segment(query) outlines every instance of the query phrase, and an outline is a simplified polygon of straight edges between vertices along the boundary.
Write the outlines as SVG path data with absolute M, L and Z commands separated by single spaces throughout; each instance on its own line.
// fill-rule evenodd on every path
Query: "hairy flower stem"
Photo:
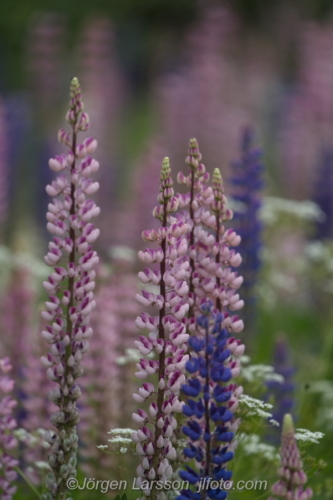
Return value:
M 216 218 L 216 243 L 219 244 L 220 242 L 220 235 L 221 225 L 220 218 L 218 215 Z M 222 311 L 222 304 L 219 295 L 216 299 L 216 307 L 221 313 Z M 218 252 L 215 257 L 215 262 L 220 265 L 220 252 Z M 216 284 L 218 288 L 219 289 L 221 285 L 221 280 L 219 276 L 217 276 L 216 279 Z
M 70 311 L 74 304 L 74 276 L 68 276 L 68 288 L 70 299 L 67 307 L 66 316 L 67 334 L 72 342 L 72 338 L 73 324 L 70 318 Z M 72 175 L 75 169 L 76 157 L 76 152 L 77 134 L 75 131 L 78 117 L 76 114 L 74 123 L 72 125 L 72 145 L 71 150 L 73 154 L 74 160 L 70 170 Z M 71 355 L 71 342 L 65 347 L 65 360 L 66 360 L 64 376 L 66 380 L 70 374 L 70 369 L 68 363 L 68 361 Z M 75 190 L 75 186 L 73 182 L 71 182 L 70 198 L 71 202 L 70 215 L 74 216 L 76 212 L 75 207 L 75 199 L 74 194 Z M 67 487 L 64 481 L 61 481 L 56 500 L 65 500 Z M 64 423 L 63 426 L 59 425 L 59 431 L 64 431 L 68 437 L 71 433 L 71 430 L 76 429 L 76 426 L 73 427 L 71 423 Z M 63 396 L 63 400 L 59 407 L 64 412 L 66 407 L 70 402 L 70 397 L 68 396 Z M 69 263 L 75 264 L 76 256 L 75 245 L 73 245 L 69 258 Z M 70 241 L 75 241 L 76 236 L 74 228 L 70 225 L 69 234 Z M 65 455 L 65 463 L 67 463 L 71 454 L 70 448 Z M 56 474 L 58 478 L 57 471 L 59 475 L 61 465 L 59 463 Z
M 67 307 L 67 319 L 66 317 L 68 335 L 71 339 L 72 335 L 73 325 L 70 316 L 70 310 L 74 305 L 74 276 L 68 277 L 68 288 L 70 296 L 69 303 Z M 77 122 L 77 116 L 74 123 L 72 127 L 73 129 L 72 148 L 71 148 L 73 155 L 74 159 L 73 163 L 71 167 L 71 173 L 72 175 L 75 168 L 76 158 L 76 149 L 77 135 L 75 131 L 75 127 Z M 71 190 L 70 194 L 71 202 L 70 215 L 73 216 L 75 215 L 75 197 L 74 199 L 75 186 L 73 182 L 71 182 Z M 69 256 L 69 262 L 74 264 L 76 259 L 75 245 L 73 245 L 71 252 Z M 76 240 L 75 239 L 75 232 L 74 228 L 70 225 L 69 236 L 72 241 Z M 66 348 L 66 360 L 67 362 L 71 354 L 71 348 L 69 344 Z M 68 374 L 68 365 L 66 365 L 66 377 Z
M 194 183 L 195 181 L 194 168 L 195 167 L 191 166 L 191 176 L 190 197 L 189 212 L 191 221 L 193 222 L 190 233 L 189 238 L 190 236 L 190 252 L 195 242 L 194 235 L 194 210 L 193 206 L 194 196 Z M 189 288 L 189 292 L 193 297 L 194 293 L 193 275 L 195 262 L 193 257 L 190 257 L 190 267 Z M 188 313 L 188 318 L 191 318 L 193 315 L 194 304 L 190 306 Z
M 218 266 L 221 262 L 221 253 L 223 245 L 223 234 L 220 233 L 224 232 L 223 230 L 223 220 L 229 220 L 232 216 L 231 211 L 226 209 L 226 199 L 224 195 L 224 191 L 223 180 L 219 169 L 215 169 L 213 175 L 212 181 L 213 187 L 213 194 L 214 198 L 211 207 L 212 210 L 215 215 L 215 240 L 218 247 L 218 251 L 215 256 L 215 261 Z M 220 295 L 218 292 L 215 304 L 217 309 L 221 312 L 223 307 Z M 221 279 L 218 274 L 216 277 L 216 286 L 218 291 L 220 291 L 221 284 Z
M 164 276 L 166 269 L 166 237 L 161 242 L 161 246 L 163 253 L 163 259 L 160 264 L 161 279 L 160 282 L 160 294 L 164 299 L 162 308 L 160 309 L 159 316 L 159 338 L 165 341 L 165 333 L 163 323 L 163 319 L 165 315 L 166 284 L 164 280 Z M 162 405 L 164 401 L 164 389 L 158 388 L 157 395 L 157 412 L 155 420 L 155 429 L 156 429 L 154 442 L 155 454 L 153 458 L 152 465 L 155 470 L 157 467 L 159 456 L 159 450 L 157 446 L 157 441 L 161 434 L 161 429 L 158 429 L 157 422 L 162 412 Z M 160 380 L 165 378 L 165 342 L 164 347 L 159 356 L 159 375 L 158 379 Z M 167 200 L 164 200 L 163 206 L 164 208 L 164 212 L 162 224 L 162 227 L 165 227 L 167 223 L 167 212 L 166 208 L 167 204 Z M 150 500 L 154 500 L 156 491 L 152 488 L 150 497 Z
M 188 189 L 187 194 L 178 194 L 179 203 L 181 208 L 186 208 L 184 215 L 189 225 L 190 229 L 188 236 L 189 250 L 189 259 L 188 257 L 189 268 L 187 277 L 189 289 L 189 308 L 187 316 L 188 320 L 193 319 L 198 305 L 196 298 L 196 286 L 195 282 L 198 260 L 198 251 L 196 237 L 196 231 L 198 228 L 198 209 L 201 205 L 203 192 L 205 191 L 204 184 L 208 182 L 209 178 L 208 172 L 206 172 L 205 167 L 201 162 L 202 156 L 199 149 L 198 141 L 194 138 L 189 140 L 188 154 L 185 161 L 189 169 L 185 175 L 181 170 L 178 174 L 177 179 L 180 184 L 184 184 Z
M 194 196 L 194 189 L 195 175 L 194 168 L 195 167 L 191 166 L 190 182 L 191 182 L 190 188 L 190 192 L 189 215 L 190 219 L 193 223 L 189 235 L 189 248 L 191 254 L 191 249 L 195 243 L 194 232 L 194 210 L 193 206 Z M 194 291 L 193 276 L 195 261 L 193 257 L 190 257 L 190 262 L 189 287 L 189 292 L 190 296 L 194 296 Z M 177 415 L 177 428 L 175 431 L 176 440 L 179 441 L 182 433 L 181 428 L 181 424 L 183 421 L 183 415 Z M 194 316 L 194 302 L 189 308 L 187 316 L 188 320 Z M 187 397 L 185 394 L 184 398 L 184 402 L 187 402 Z

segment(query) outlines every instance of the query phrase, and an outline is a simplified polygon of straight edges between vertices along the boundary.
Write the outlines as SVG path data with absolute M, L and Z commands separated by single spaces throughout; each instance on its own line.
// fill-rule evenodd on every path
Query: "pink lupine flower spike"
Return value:
M 133 397 L 140 404 L 146 401 L 150 401 L 148 413 L 142 409 L 133 414 L 133 420 L 140 425 L 140 429 L 132 434 L 132 438 L 136 444 L 136 451 L 140 458 L 140 464 L 137 469 L 137 483 L 145 496 L 152 500 L 164 498 L 164 492 L 156 489 L 156 480 L 164 484 L 173 472 L 171 462 L 175 460 L 177 454 L 171 439 L 178 424 L 172 413 L 181 412 L 182 404 L 179 398 L 180 388 L 185 383 L 184 369 L 189 357 L 186 353 L 188 336 L 183 320 L 188 311 L 189 305 L 183 298 L 188 292 L 188 287 L 182 277 L 188 266 L 188 262 L 182 258 L 187 251 L 187 240 L 186 235 L 190 226 L 170 215 L 178 209 L 178 201 L 174 194 L 169 161 L 166 157 L 162 165 L 160 183 L 159 206 L 155 207 L 153 214 L 162 224 L 157 230 L 147 230 L 142 233 L 144 241 L 157 243 L 157 248 L 149 248 L 139 252 L 140 260 L 148 264 L 155 264 L 154 269 L 146 269 L 138 274 L 142 283 L 157 287 L 154 292 L 143 290 L 141 295 L 136 296 L 139 303 L 144 306 L 157 309 L 157 316 L 152 316 L 143 312 L 136 320 L 137 327 L 149 332 L 148 336 L 140 336 L 135 345 L 142 356 L 148 356 L 151 352 L 156 352 L 156 360 L 142 358 L 137 365 L 136 377 L 142 380 L 153 376 L 153 382 L 145 382 Z
M 296 440 L 292 417 L 290 414 L 285 414 L 283 423 L 281 449 L 280 451 L 281 457 L 281 462 L 278 474 L 280 478 L 272 487 L 272 492 L 277 498 L 288 500 L 310 500 L 313 495 L 312 489 L 308 488 L 304 489 L 304 486 L 307 481 L 307 477 L 303 470 L 303 464 L 301 460 L 299 451 Z M 276 500 L 276 497 L 271 497 L 267 500 Z
M 89 116 L 84 113 L 80 87 L 77 78 L 72 78 L 70 92 L 70 108 L 65 118 L 72 128 L 71 134 L 61 129 L 58 136 L 60 142 L 69 148 L 69 153 L 54 157 L 49 162 L 49 167 L 60 175 L 45 189 L 54 200 L 48 206 L 47 218 L 49 232 L 54 235 L 44 262 L 55 269 L 43 285 L 49 297 L 41 317 L 48 323 L 41 335 L 50 346 L 50 352 L 40 360 L 47 369 L 47 377 L 56 384 L 50 394 L 50 398 L 60 409 L 51 415 L 51 421 L 56 429 L 56 433 L 49 433 L 47 440 L 52 447 L 48 460 L 52 470 L 47 477 L 47 487 L 49 492 L 42 496 L 42 500 L 62 500 L 67 499 L 66 487 L 67 479 L 76 475 L 76 463 L 77 443 L 76 424 L 80 418 L 76 404 L 81 392 L 75 380 L 84 372 L 80 363 L 82 357 L 89 349 L 89 339 L 92 334 L 92 329 L 89 325 L 89 316 L 95 305 L 93 294 L 95 274 L 93 267 L 98 261 L 98 257 L 91 244 L 99 237 L 99 231 L 90 220 L 99 214 L 100 208 L 88 197 L 98 191 L 99 185 L 89 177 L 99 169 L 99 163 L 90 156 L 96 148 L 98 142 L 91 138 L 85 139 L 82 143 L 78 143 L 78 132 L 87 130 L 89 126 Z

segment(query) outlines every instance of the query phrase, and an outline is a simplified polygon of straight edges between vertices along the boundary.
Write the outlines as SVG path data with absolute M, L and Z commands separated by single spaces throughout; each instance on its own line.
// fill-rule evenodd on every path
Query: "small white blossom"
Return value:
M 50 470 L 51 468 L 49 464 L 45 461 L 36 461 L 34 464 L 36 467 L 37 468 L 42 471 L 45 470 Z
M 306 255 L 309 259 L 314 261 L 317 262 L 331 262 L 332 260 L 332 256 L 330 250 L 327 245 L 320 241 L 313 241 L 315 242 L 308 243 L 305 248 L 304 251 Z
M 259 364 L 257 365 L 253 365 L 247 366 L 242 368 L 242 377 L 249 382 L 253 382 L 256 381 L 260 382 L 265 381 L 275 381 L 279 383 L 283 383 L 285 378 L 281 375 L 274 372 L 274 367 L 267 365 Z
M 243 355 L 239 358 L 241 365 L 245 365 L 250 363 L 251 359 L 248 355 Z
M 325 435 L 324 433 L 320 432 L 313 432 L 306 429 L 305 429 L 299 428 L 301 429 L 296 429 L 295 438 L 299 441 L 303 442 L 304 443 L 314 443 L 318 444 L 320 439 L 322 439 Z
M 247 414 L 251 416 L 258 416 L 264 419 L 268 419 L 273 425 L 280 425 L 276 421 L 272 419 L 272 414 L 266 410 L 273 408 L 273 405 L 265 402 L 261 400 L 242 394 L 239 399 L 240 403 L 243 403 L 247 408 Z
M 107 433 L 112 435 L 113 434 L 124 434 L 131 435 L 134 431 L 133 429 L 127 428 L 117 428 L 109 431 Z
M 125 350 L 125 355 L 123 356 L 118 357 L 116 361 L 118 365 L 122 365 L 121 366 L 125 365 L 129 363 L 139 362 L 142 356 L 137 349 L 127 348 Z M 155 354 L 151 353 L 145 358 L 152 358 Z
M 43 440 L 44 438 L 44 433 L 37 432 L 33 434 L 22 428 L 17 428 L 19 429 L 15 429 L 13 433 L 18 440 L 31 448 L 35 447 L 40 446 L 42 438 Z
M 269 409 L 273 408 L 273 405 L 269 403 L 265 403 L 264 401 L 260 400 L 244 394 L 241 394 L 239 398 L 240 402 L 244 403 L 247 407 L 255 409 L 257 408 L 264 409 Z
M 118 245 L 114 245 L 116 246 L 111 246 L 109 250 L 109 253 L 112 259 L 119 260 L 126 260 L 130 262 L 135 262 L 137 256 L 135 251 L 131 248 L 126 246 Z
M 265 197 L 260 210 L 260 217 L 263 222 L 267 224 L 272 224 L 276 222 L 280 215 L 287 215 L 292 216 L 301 220 L 310 221 L 316 221 L 320 222 L 324 220 L 325 215 L 318 205 L 311 201 L 307 200 L 303 201 L 299 201 L 275 197 Z
M 229 197 L 228 202 L 229 207 L 233 212 L 246 213 L 248 209 L 248 205 L 238 200 L 232 199 L 234 198 L 230 198 Z
M 270 461 L 274 461 L 279 460 L 279 454 L 277 450 L 274 446 L 261 442 L 259 435 L 255 434 L 250 434 L 240 433 L 238 436 L 238 442 L 242 447 L 243 451 L 245 455 L 260 455 L 266 460 Z
M 128 444 L 133 442 L 132 439 L 121 436 L 115 436 L 108 440 L 108 442 L 115 443 L 124 443 Z

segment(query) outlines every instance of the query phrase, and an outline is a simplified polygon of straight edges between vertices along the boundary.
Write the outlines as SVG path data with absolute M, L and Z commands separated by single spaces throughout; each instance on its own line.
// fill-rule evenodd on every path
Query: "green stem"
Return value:
M 220 230 L 221 226 L 220 215 L 219 213 L 216 213 L 216 230 L 215 239 L 216 243 L 220 244 Z M 220 297 L 218 296 L 216 300 L 216 307 L 221 313 L 222 311 L 222 306 Z M 220 249 L 219 249 L 217 254 L 216 255 L 215 260 L 217 264 L 220 264 Z M 221 281 L 219 277 L 216 277 L 216 284 L 219 290 L 221 285 Z
M 15 469 L 19 474 L 26 482 L 32 490 L 37 496 L 40 500 L 41 497 L 41 495 L 40 493 L 37 489 L 32 483 L 24 472 L 18 467 L 15 468 Z
M 160 286 L 160 294 L 164 299 L 163 305 L 159 313 L 159 339 L 165 340 L 165 333 L 163 323 L 163 319 L 166 312 L 165 306 L 166 296 L 166 287 L 164 279 L 164 275 L 166 271 L 166 256 L 167 242 L 165 237 L 161 242 L 161 246 L 163 254 L 163 259 L 160 264 L 160 271 L 161 275 Z M 162 430 L 157 427 L 157 423 L 162 413 L 162 407 L 164 400 L 164 389 L 157 389 L 157 412 L 154 424 L 155 430 L 154 445 L 155 451 L 152 462 L 152 467 L 157 471 L 158 459 L 159 461 L 160 450 L 157 446 L 157 442 L 162 432 Z M 162 351 L 159 355 L 159 361 L 158 384 L 161 379 L 165 379 L 165 362 L 166 358 L 165 343 Z M 166 209 L 168 201 L 164 200 L 164 212 L 162 226 L 164 228 L 167 224 L 167 214 Z M 149 496 L 150 500 L 153 500 L 157 496 L 154 485 Z
M 193 224 L 190 234 L 190 239 L 189 243 L 191 252 L 191 247 L 194 245 L 194 211 L 193 207 L 194 195 L 194 183 L 195 179 L 194 170 L 194 166 L 191 169 L 191 177 L 190 198 L 190 202 L 189 209 L 190 219 L 192 220 Z M 195 263 L 194 259 L 190 256 L 190 266 L 189 289 L 189 293 L 194 294 L 193 276 Z M 188 314 L 188 318 L 191 318 L 194 314 L 194 309 L 195 303 L 189 309 Z

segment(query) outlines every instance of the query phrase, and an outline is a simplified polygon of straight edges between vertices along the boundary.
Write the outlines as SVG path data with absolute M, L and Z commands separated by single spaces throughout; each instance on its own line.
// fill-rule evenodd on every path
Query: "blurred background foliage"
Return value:
M 68 28 L 67 44 L 70 48 L 78 33 L 83 19 L 87 16 L 101 15 L 111 20 L 115 25 L 118 37 L 117 47 L 119 56 L 124 66 L 135 78 L 135 86 L 145 85 L 149 77 L 149 62 L 158 48 L 159 41 L 166 38 L 170 44 L 168 50 L 174 56 L 178 45 L 182 43 L 182 36 L 186 27 L 198 17 L 200 0 L 124 0 L 120 2 L 116 0 L 95 0 L 93 4 L 85 0 L 56 0 L 18 0 L 14 3 L 6 0 L 2 3 L 2 13 L 0 21 L 0 67 L 1 71 L 0 90 L 5 91 L 24 87 L 25 77 L 23 67 L 24 47 L 27 25 L 39 11 L 55 11 L 65 16 Z M 256 29 L 274 38 L 274 27 L 277 16 L 286 8 L 296 12 L 304 19 L 316 19 L 324 23 L 333 10 L 331 0 L 272 0 L 268 2 L 264 0 L 217 0 L 210 3 L 227 5 L 241 18 L 244 29 Z
M 133 321 L 139 310 L 134 302 L 138 264 L 134 253 L 141 248 L 141 231 L 152 225 L 151 211 L 156 201 L 160 163 L 164 156 L 170 156 L 174 174 L 184 167 L 188 138 L 197 136 L 208 171 L 220 167 L 241 229 L 243 210 L 255 221 L 255 237 L 241 252 L 255 253 L 261 264 L 247 271 L 250 278 L 244 292 L 254 308 L 245 329 L 244 340 L 253 363 L 271 365 L 284 376 L 286 385 L 271 391 L 266 379 L 257 384 L 244 379 L 245 390 L 253 397 L 264 397 L 274 405 L 272 412 L 281 418 L 281 411 L 293 411 L 297 426 L 326 433 L 320 444 L 310 444 L 308 462 L 315 458 L 310 484 L 316 488 L 315 499 L 332 498 L 333 380 L 332 360 L 333 352 L 332 300 L 333 242 L 333 6 L 331 0 L 93 0 L 18 0 L 1 2 L 0 29 L 0 213 L 1 238 L 0 268 L 2 323 L 1 355 L 19 356 L 32 372 L 36 387 L 28 389 L 21 382 L 27 377 L 16 367 L 17 384 L 21 400 L 19 422 L 23 427 L 29 419 L 29 391 L 33 391 L 41 416 L 49 412 L 41 400 L 46 392 L 42 375 L 36 376 L 36 360 L 45 347 L 40 341 L 38 312 L 45 297 L 40 285 L 47 271 L 41 260 L 48 241 L 44 220 L 48 200 L 44 186 L 53 178 L 48 168 L 48 158 L 63 151 L 56 141 L 57 129 L 64 124 L 70 79 L 74 74 L 80 77 L 86 109 L 91 118 L 91 134 L 98 139 L 101 189 L 97 201 L 101 205 L 99 250 L 103 263 L 99 271 L 99 293 L 109 316 L 94 319 L 96 333 L 95 357 L 106 355 L 98 342 L 100 331 L 109 338 L 107 379 L 102 396 L 91 387 L 91 401 L 81 403 L 87 409 L 82 432 L 84 473 L 117 476 L 117 457 L 101 463 L 101 455 L 95 456 L 96 449 L 111 428 L 131 424 L 134 361 L 130 349 L 137 334 Z M 259 146 L 262 154 L 261 189 L 238 194 L 233 189 L 233 160 L 243 161 L 241 142 L 244 125 L 254 130 L 253 147 Z M 235 480 L 263 479 L 262 466 L 270 483 L 274 482 L 276 465 L 258 453 L 252 472 L 246 459 L 235 460 Z M 245 428 L 259 433 L 262 441 L 278 443 L 276 433 L 254 421 Z M 101 397 L 111 393 L 116 405 L 100 406 Z M 255 500 L 263 493 L 243 492 L 241 498 Z M 134 474 L 134 460 L 126 458 L 130 476 Z M 94 362 L 87 372 L 102 376 Z M 329 463 L 323 473 L 317 463 L 321 459 Z M 30 327 L 25 333 L 27 342 L 22 342 L 22 324 Z M 41 417 L 40 427 L 47 425 Z M 22 464 L 33 461 L 25 457 Z M 116 364 L 119 356 L 124 364 Z

